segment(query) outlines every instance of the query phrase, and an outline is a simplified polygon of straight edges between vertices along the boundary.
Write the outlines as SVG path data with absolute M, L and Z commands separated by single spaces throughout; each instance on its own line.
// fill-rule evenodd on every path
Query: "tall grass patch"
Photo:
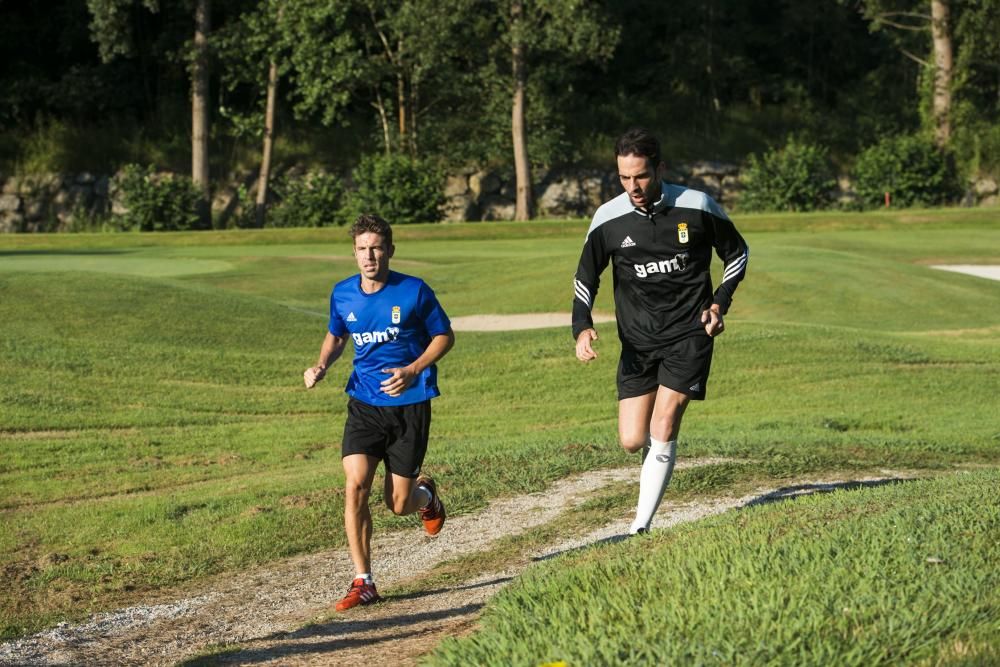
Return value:
M 613 546 L 599 547 L 537 567 L 495 598 L 484 617 L 481 631 L 465 639 L 446 640 L 426 663 L 433 665 L 533 665 L 561 660 L 568 665 L 626 664 L 839 665 L 934 662 L 943 657 L 982 664 L 1000 656 L 996 631 L 1000 608 L 1000 472 L 990 470 L 852 491 L 843 491 L 754 507 Z

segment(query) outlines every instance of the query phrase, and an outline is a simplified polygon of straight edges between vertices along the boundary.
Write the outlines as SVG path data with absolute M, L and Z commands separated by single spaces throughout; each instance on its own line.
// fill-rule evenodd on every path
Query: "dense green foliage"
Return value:
M 157 174 L 151 166 L 127 165 L 117 177 L 115 187 L 120 190 L 124 212 L 113 216 L 114 223 L 121 229 L 136 231 L 180 231 L 198 229 L 200 222 L 198 210 L 200 196 L 190 179 L 172 174 Z
M 340 179 L 330 174 L 316 172 L 303 176 L 285 176 L 273 185 L 273 190 L 280 203 L 271 207 L 266 220 L 267 226 L 276 227 L 320 227 L 335 224 L 344 224 L 345 220 L 339 213 L 343 200 L 344 190 Z
M 781 148 L 770 149 L 761 156 L 752 153 L 744 177 L 745 190 L 740 200 L 740 210 L 755 211 L 808 211 L 825 208 L 829 204 L 836 181 L 832 177 L 826 149 L 821 146 L 798 140 L 793 137 Z
M 854 187 L 863 205 L 876 207 L 883 202 L 885 193 L 889 194 L 892 204 L 903 207 L 937 205 L 955 201 L 960 196 L 961 192 L 953 161 L 950 155 L 940 150 L 925 135 L 902 135 L 885 138 L 877 144 L 863 151 L 858 157 L 853 170 Z
M 613 546 L 604 546 L 542 565 L 497 596 L 484 617 L 482 631 L 461 640 L 446 640 L 427 663 L 433 665 L 533 665 L 564 660 L 567 665 L 780 664 L 808 665 L 937 664 L 993 664 L 1000 656 L 996 625 L 1000 609 L 1000 471 L 990 470 L 936 479 L 841 491 L 758 506 Z
M 310 144 L 289 158 L 316 161 L 330 173 L 348 173 L 363 155 L 389 150 L 458 165 L 510 166 L 510 47 L 513 35 L 527 40 L 529 155 L 542 168 L 578 163 L 608 165 L 611 139 L 632 123 L 646 124 L 663 136 L 670 160 L 715 159 L 742 161 L 749 153 L 762 153 L 792 131 L 824 142 L 843 169 L 862 148 L 887 135 L 912 132 L 926 125 L 929 71 L 916 60 L 931 61 L 928 25 L 901 32 L 881 19 L 896 13 L 927 14 L 924 0 L 804 3 L 678 1 L 667 11 L 655 0 L 527 3 L 524 35 L 512 33 L 509 2 L 470 0 L 379 2 L 227 0 L 212 3 L 213 109 L 225 111 L 214 116 L 212 174 L 220 175 L 256 167 L 267 66 L 274 61 L 279 71 L 278 142 L 307 137 Z M 191 3 L 174 0 L 56 0 L 46 3 L 0 3 L 0 51 L 5 104 L 0 109 L 0 169 L 77 170 L 112 173 L 129 161 L 183 173 L 189 166 Z M 955 57 L 954 116 L 956 156 L 966 170 L 995 168 L 999 162 L 996 124 L 1000 102 L 995 66 L 1000 48 L 1000 1 L 950 0 Z M 69 123 L 68 136 L 91 140 L 100 150 L 38 151 L 34 135 Z
M 341 219 L 352 220 L 364 213 L 376 212 L 394 224 L 408 224 L 424 222 L 434 222 L 440 219 L 439 207 L 443 202 L 443 176 L 435 164 L 402 155 L 379 155 L 365 156 L 351 174 L 356 187 L 347 194 Z
M 330 284 L 357 271 L 343 227 L 162 234 L 12 236 L 0 239 L 0 320 L 6 324 L 0 346 L 0 559 L 7 584 L 0 593 L 3 635 L 11 636 L 147 597 L 170 586 L 196 585 L 206 577 L 296 554 L 342 546 L 339 443 L 345 407 L 346 358 L 310 393 L 301 388 L 301 370 L 314 360 L 323 335 Z M 748 216 L 737 221 L 754 250 L 747 281 L 741 286 L 716 353 L 709 400 L 688 409 L 681 456 L 727 456 L 738 460 L 701 473 L 680 471 L 671 492 L 726 492 L 826 470 L 851 475 L 893 467 L 947 471 L 960 464 L 997 465 L 1000 294 L 990 281 L 930 269 L 925 261 L 999 263 L 1000 227 L 989 211 L 952 210 L 868 214 Z M 455 516 L 474 511 L 498 495 L 537 491 L 569 473 L 629 462 L 616 443 L 614 377 L 618 347 L 613 324 L 600 324 L 599 360 L 584 367 L 575 361 L 567 329 L 488 333 L 458 332 L 456 347 L 443 362 L 428 469 L 439 478 Z M 573 295 L 566 282 L 576 264 L 587 221 L 478 225 L 413 225 L 396 228 L 397 268 L 426 277 L 451 315 L 566 311 Z M 376 506 L 376 531 L 418 529 L 413 518 L 398 518 Z M 610 311 L 610 288 L 598 294 L 597 310 Z

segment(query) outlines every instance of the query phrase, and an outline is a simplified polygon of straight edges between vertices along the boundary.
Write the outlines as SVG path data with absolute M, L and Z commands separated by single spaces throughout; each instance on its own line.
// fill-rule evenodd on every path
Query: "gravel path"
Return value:
M 239 650 L 214 659 L 213 664 L 274 665 L 412 664 L 444 638 L 472 630 L 486 601 L 533 561 L 604 541 L 623 539 L 629 522 L 628 516 L 581 536 L 544 547 L 530 559 L 507 570 L 480 576 L 453 586 L 406 595 L 393 595 L 393 588 L 429 571 L 434 565 L 458 556 L 488 550 L 492 542 L 552 521 L 602 487 L 613 482 L 637 480 L 638 466 L 595 471 L 560 480 L 546 492 L 497 501 L 475 515 L 450 517 L 443 533 L 432 539 L 418 527 L 375 539 L 373 546 L 377 580 L 386 602 L 333 617 L 332 606 L 342 595 L 354 572 L 345 550 L 328 551 L 292 559 L 216 581 L 199 595 L 165 604 L 134 607 L 96 616 L 81 625 L 62 624 L 55 629 L 0 645 L 0 665 L 176 665 L 214 646 L 239 644 Z M 661 528 L 760 502 L 845 485 L 846 479 L 800 480 L 794 487 L 760 489 L 743 497 L 722 497 L 681 504 L 663 503 L 652 527 Z M 719 459 L 679 460 L 678 469 L 716 463 Z M 905 473 L 885 470 L 882 477 L 851 481 L 867 482 L 908 477 Z

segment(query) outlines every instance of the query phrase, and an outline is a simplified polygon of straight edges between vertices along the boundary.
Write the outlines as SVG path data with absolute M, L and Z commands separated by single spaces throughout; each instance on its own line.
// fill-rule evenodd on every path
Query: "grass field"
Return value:
M 193 233 L 0 237 L 0 558 L 5 584 L 0 592 L 0 636 L 7 638 L 191 585 L 211 576 L 294 554 L 342 546 L 339 446 L 348 365 L 342 364 L 312 393 L 301 388 L 301 371 L 314 360 L 325 329 L 326 303 L 331 283 L 355 271 L 345 229 Z M 679 472 L 671 491 L 719 493 L 758 481 L 780 482 L 808 472 L 914 468 L 944 474 L 961 467 L 1000 466 L 1000 283 L 928 268 L 933 263 L 1000 263 L 1000 210 L 953 210 L 894 213 L 747 217 L 736 220 L 751 246 L 751 266 L 717 349 L 709 400 L 688 410 L 680 455 L 726 455 L 754 462 L 719 466 L 710 473 Z M 450 513 L 473 512 L 495 496 L 536 490 L 571 472 L 627 463 L 615 444 L 614 376 L 617 347 L 613 325 L 600 325 L 599 362 L 582 367 L 574 360 L 568 328 L 504 333 L 459 333 L 456 347 L 443 363 L 429 466 L 448 493 Z M 450 314 L 568 311 L 573 275 L 586 221 L 399 227 L 394 268 L 427 278 Z M 626 544 L 596 558 L 626 564 L 637 555 L 674 560 L 683 540 L 700 540 L 694 553 L 721 548 L 740 520 L 760 523 L 745 535 L 751 553 L 769 543 L 767 524 L 798 525 L 799 504 L 651 537 L 649 552 Z M 897 522 L 838 506 L 879 504 L 882 491 L 854 491 L 841 501 L 816 501 L 817 520 L 859 536 L 902 534 Z M 964 635 L 981 656 L 992 646 L 983 630 L 1000 618 L 995 595 L 973 623 L 953 618 L 931 637 L 940 643 L 908 655 L 930 656 Z M 967 483 L 946 475 L 946 494 L 962 518 L 977 502 Z M 892 501 L 900 510 L 925 511 L 931 490 Z M 376 511 L 376 530 L 412 527 L 414 520 Z M 765 591 L 781 591 L 782 568 L 755 573 Z M 787 530 L 787 539 L 809 560 L 810 531 Z M 970 547 L 998 571 L 997 554 L 970 537 Z M 975 563 L 952 590 L 982 585 Z M 613 588 L 587 580 L 588 595 L 611 598 Z M 986 534 L 1000 541 L 995 517 L 981 524 Z M 461 661 L 463 647 L 449 646 L 441 659 Z M 596 308 L 611 312 L 609 280 Z M 985 471 L 974 483 L 997 486 Z M 593 576 L 583 555 L 579 576 Z M 690 612 L 710 620 L 711 607 Z M 838 527 L 840 515 L 861 517 Z M 958 594 L 949 607 L 969 606 Z

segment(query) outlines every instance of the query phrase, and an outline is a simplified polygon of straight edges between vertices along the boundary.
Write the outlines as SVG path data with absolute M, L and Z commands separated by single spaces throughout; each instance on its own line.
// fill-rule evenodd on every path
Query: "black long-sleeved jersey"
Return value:
M 723 313 L 727 312 L 737 286 L 745 274 L 749 253 L 748 246 L 722 208 L 706 193 L 662 182 L 662 196 L 649 212 L 633 206 L 627 192 L 605 203 L 596 211 L 585 242 L 575 277 L 575 295 L 572 312 L 573 339 L 593 325 L 591 313 L 603 270 L 612 262 L 615 307 L 620 340 L 638 350 L 652 350 L 704 330 L 700 314 L 713 303 L 718 304 Z M 713 291 L 710 269 L 713 248 L 724 263 L 723 279 L 717 290 Z

